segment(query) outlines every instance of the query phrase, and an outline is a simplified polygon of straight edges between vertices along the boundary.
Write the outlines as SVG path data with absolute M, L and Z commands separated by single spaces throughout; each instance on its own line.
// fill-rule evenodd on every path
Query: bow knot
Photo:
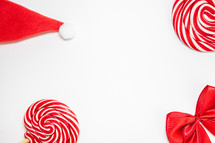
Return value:
M 198 100 L 196 108 L 196 112 L 195 116 L 194 116 L 190 114 L 178 112 L 172 112 L 167 115 L 166 126 L 167 137 L 168 137 L 170 143 L 211 143 L 211 142 L 204 128 L 204 127 L 214 135 L 215 135 L 215 87 L 210 86 L 206 86 L 201 93 Z
M 195 123 L 197 123 L 201 122 L 202 118 L 201 116 L 195 116 Z

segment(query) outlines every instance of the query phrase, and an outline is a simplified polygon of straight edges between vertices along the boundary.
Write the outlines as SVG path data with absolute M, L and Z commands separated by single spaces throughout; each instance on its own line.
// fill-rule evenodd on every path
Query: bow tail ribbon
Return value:
M 198 100 L 196 108 L 196 112 L 194 116 L 190 114 L 178 112 L 172 112 L 167 115 L 166 122 L 166 131 L 168 139 L 170 143 L 211 143 L 211 142 L 204 128 L 204 127 L 214 135 L 215 135 L 215 87 L 210 86 L 206 86 L 201 93 Z

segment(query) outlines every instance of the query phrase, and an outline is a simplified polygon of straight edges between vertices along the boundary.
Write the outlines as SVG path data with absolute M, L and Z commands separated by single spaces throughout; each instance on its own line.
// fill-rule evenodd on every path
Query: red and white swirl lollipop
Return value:
M 29 107 L 25 115 L 24 120 L 24 124 L 26 129 L 25 138 L 26 138 L 25 142 L 36 143 L 76 143 L 79 135 L 79 126 L 77 118 L 73 111 L 71 111 L 69 107 L 66 105 L 58 101 L 54 100 L 40 100 Z
M 173 26 L 180 40 L 186 45 L 192 49 L 202 52 L 211 51 L 215 51 L 215 1 L 213 0 L 176 0 L 173 6 L 172 12 L 173 20 Z

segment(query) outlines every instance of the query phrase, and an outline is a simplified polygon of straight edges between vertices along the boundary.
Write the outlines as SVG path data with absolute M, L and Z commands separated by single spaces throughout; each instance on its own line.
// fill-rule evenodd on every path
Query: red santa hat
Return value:
M 72 25 L 71 24 L 67 24 L 62 22 L 42 15 L 38 13 L 28 9 L 22 6 L 12 2 L 8 0 L 0 0 L 0 42 L 9 42 L 21 40 L 29 37 L 43 33 L 49 32 L 58 31 L 62 38 L 66 39 L 70 39 L 73 38 L 75 33 Z

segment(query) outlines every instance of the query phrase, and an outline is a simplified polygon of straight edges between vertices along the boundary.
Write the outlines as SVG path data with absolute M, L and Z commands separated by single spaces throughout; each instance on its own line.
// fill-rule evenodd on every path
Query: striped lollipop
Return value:
M 24 124 L 27 131 L 26 130 L 25 136 L 29 141 L 31 143 L 76 143 L 78 138 L 79 132 L 79 128 L 78 121 L 76 115 L 72 112 L 68 106 L 58 101 L 54 100 L 40 100 L 29 107 L 25 115 L 24 120 Z
M 173 20 L 173 26 L 177 35 L 182 42 L 186 45 L 192 49 L 202 52 L 211 51 L 215 51 L 215 1 L 213 0 L 176 0 L 173 6 L 172 12 Z

